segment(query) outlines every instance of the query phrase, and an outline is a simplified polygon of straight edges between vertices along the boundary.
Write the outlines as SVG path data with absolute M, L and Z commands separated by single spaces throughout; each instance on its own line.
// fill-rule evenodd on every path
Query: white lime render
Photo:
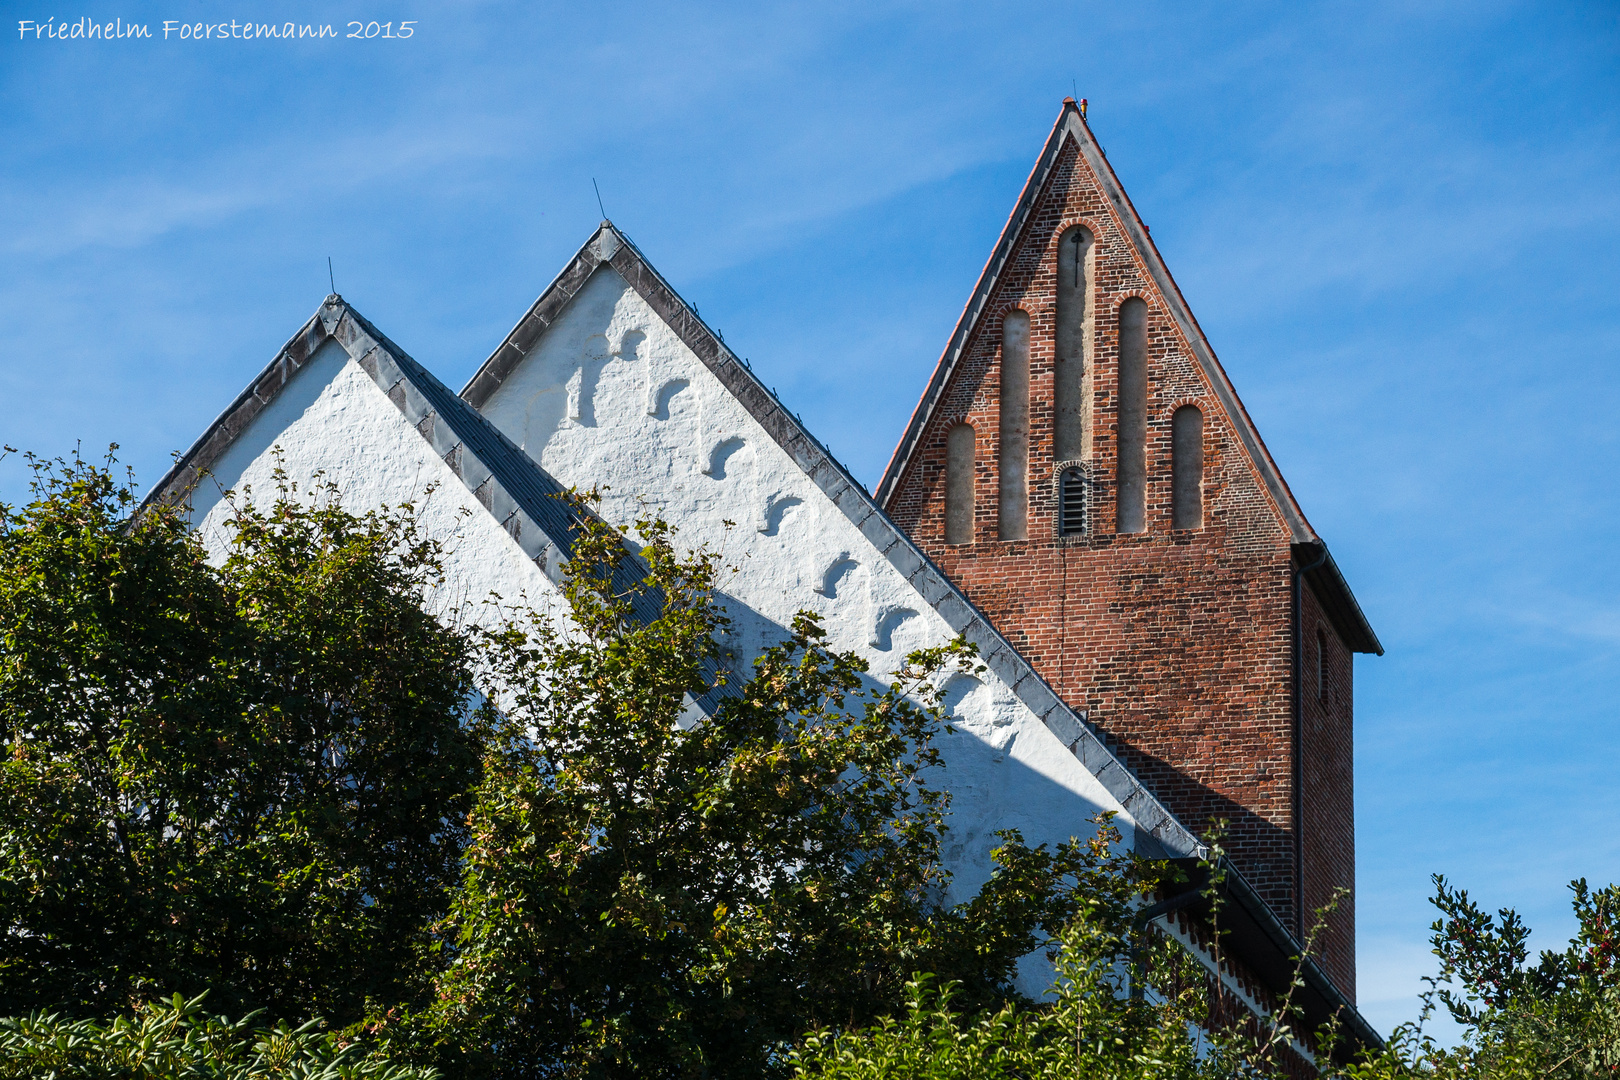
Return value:
M 535 516 L 524 513 L 525 485 L 558 490 L 511 447 L 505 461 L 484 443 L 500 446 L 500 438 L 452 393 L 338 299 L 332 296 L 148 497 L 184 502 L 207 550 L 221 558 L 229 544 L 231 507 L 251 502 L 263 507 L 279 493 L 278 469 L 303 499 L 330 482 L 347 509 L 359 513 L 413 503 L 423 530 L 445 544 L 444 583 L 428 601 L 440 620 L 495 625 L 502 616 L 490 597 L 522 602 L 555 618 L 565 611 L 555 580 L 566 545 L 566 527 L 542 494 Z M 555 538 L 533 518 L 544 517 Z
M 978 647 L 984 671 L 951 676 L 946 688 L 954 729 L 939 740 L 945 766 L 933 780 L 952 794 L 945 855 L 953 876 L 951 899 L 971 897 L 989 875 L 996 830 L 1017 829 L 1028 843 L 1054 844 L 1092 834 L 1094 814 L 1110 810 L 1135 849 L 1151 856 L 1199 854 L 1200 846 L 874 504 L 867 492 L 814 441 L 611 226 L 604 226 L 535 306 L 554 314 L 512 363 L 494 357 L 459 398 L 334 295 L 157 485 L 148 500 L 183 501 L 209 550 L 222 553 L 228 537 L 226 489 L 262 504 L 277 494 L 277 470 L 302 491 L 329 481 L 354 512 L 413 502 L 426 529 L 446 544 L 446 582 L 430 602 L 440 619 L 493 623 L 500 615 L 489 599 L 520 602 L 567 622 L 556 584 L 575 524 L 558 494 L 567 486 L 601 491 L 601 516 L 620 526 L 652 513 L 676 525 L 680 545 L 711 547 L 723 556 L 722 601 L 734 626 L 726 644 L 742 677 L 762 648 L 784 638 L 797 611 L 820 612 L 833 646 L 866 657 L 875 679 L 887 679 L 910 650 L 963 636 Z M 1039 995 L 1050 973 L 1034 954 L 1021 971 L 1022 988 Z
M 562 484 L 603 489 L 601 512 L 617 525 L 654 512 L 678 527 L 679 543 L 718 550 L 731 571 L 721 584 L 735 631 L 728 643 L 740 673 L 767 644 L 782 639 L 801 608 L 822 614 L 832 646 L 862 654 L 880 680 L 893 671 L 909 650 L 963 636 L 977 645 L 987 669 L 977 678 L 957 674 L 946 687 L 955 731 L 940 741 L 946 765 L 939 781 L 953 795 L 947 850 L 957 896 L 972 895 L 988 875 L 995 830 L 1017 828 L 1029 843 L 1055 843 L 1091 835 L 1097 811 L 1114 811 L 1127 839 L 1145 853 L 1183 855 L 1198 852 L 1198 842 L 1153 799 L 970 604 L 876 507 L 870 497 L 780 405 L 613 227 L 605 223 L 463 391 L 464 397 Z

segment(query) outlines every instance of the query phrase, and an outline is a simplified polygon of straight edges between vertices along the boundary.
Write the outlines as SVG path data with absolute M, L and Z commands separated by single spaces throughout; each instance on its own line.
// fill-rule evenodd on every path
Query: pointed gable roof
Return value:
M 1036 717 L 1042 721 L 1133 818 L 1143 853 L 1203 853 L 1204 845 L 1152 795 L 1104 743 L 1083 716 L 1064 703 L 1034 669 L 876 503 L 869 493 L 767 388 L 611 222 L 604 221 L 473 376 L 461 393 L 470 405 L 481 408 L 557 320 L 599 267 L 610 265 L 653 310 L 888 562 L 901 571 L 919 595 L 948 625 L 978 647 L 982 659 Z
M 563 496 L 567 490 L 487 420 L 336 294 L 332 294 L 257 376 L 177 461 L 142 503 L 181 502 L 263 410 L 274 401 L 326 342 L 337 342 L 399 410 L 401 414 L 526 554 L 555 578 L 560 563 L 569 557 L 580 522 Z M 637 614 L 644 618 L 656 618 L 660 607 L 657 596 L 637 592 Z M 640 577 L 629 559 L 616 570 L 616 578 L 627 591 Z
M 1066 97 L 1057 120 L 893 454 L 875 495 L 879 505 L 888 507 L 959 364 L 965 356 L 990 300 L 1018 247 L 1038 200 L 1068 140 L 1072 140 L 1110 203 L 1110 211 L 1160 295 L 1194 358 L 1236 430 L 1249 462 L 1273 502 L 1306 577 L 1346 644 L 1354 651 L 1381 654 L 1384 650 L 1326 547 L 1305 516 L 1101 148 L 1074 99 Z

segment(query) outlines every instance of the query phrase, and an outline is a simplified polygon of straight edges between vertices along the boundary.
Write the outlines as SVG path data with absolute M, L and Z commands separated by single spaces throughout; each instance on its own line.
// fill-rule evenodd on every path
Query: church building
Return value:
M 222 543 L 223 497 L 272 498 L 280 475 L 307 487 L 318 474 L 356 511 L 413 501 L 451 550 L 435 610 L 443 618 L 488 619 L 491 592 L 567 619 L 557 587 L 578 525 L 555 495 L 568 488 L 603 488 L 602 517 L 625 526 L 652 509 L 677 527 L 679 543 L 710 546 L 730 569 L 720 599 L 733 623 L 726 646 L 741 671 L 807 608 L 822 614 L 832 647 L 859 652 L 883 680 L 910 650 L 961 635 L 978 647 L 985 670 L 946 683 L 954 730 L 939 741 L 952 803 L 946 854 L 957 899 L 973 895 L 988 875 L 995 830 L 1015 827 L 1033 844 L 1089 835 L 1096 812 L 1111 811 L 1136 852 L 1193 866 L 1209 852 L 1201 835 L 1215 820 L 1227 821 L 1219 946 L 1210 937 L 1210 899 L 1200 888 L 1158 899 L 1147 914 L 1202 962 L 1223 998 L 1262 1018 L 1286 995 L 1313 909 L 1348 889 L 1294 997 L 1309 1030 L 1337 1017 L 1341 1057 L 1380 1040 L 1355 1009 L 1351 654 L 1381 650 L 1332 559 L 1295 502 L 1072 100 L 1067 102 L 875 495 L 854 479 L 613 224 L 603 222 L 456 395 L 339 296 L 330 295 L 148 496 L 185 505 L 207 545 Z M 1314 1076 L 1319 1046 L 1304 1034 L 1291 1047 L 1296 1073 Z M 1049 974 L 1032 959 L 1019 986 L 1038 997 Z
M 1383 652 L 1349 587 L 1288 487 L 1073 99 L 1065 106 L 878 487 L 879 503 L 1191 830 L 1227 821 L 1224 845 L 1247 880 L 1294 933 L 1303 935 L 1316 911 L 1347 890 L 1327 921 L 1323 967 L 1353 1000 L 1355 983 L 1352 654 Z

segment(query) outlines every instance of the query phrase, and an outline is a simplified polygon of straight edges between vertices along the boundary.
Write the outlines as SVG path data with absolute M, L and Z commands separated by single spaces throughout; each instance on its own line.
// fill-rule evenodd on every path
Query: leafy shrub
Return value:
M 160 1000 L 140 1007 L 134 1014 L 105 1024 L 96 1020 L 68 1020 L 40 1013 L 25 1019 L 0 1019 L 0 1080 L 258 1080 L 430 1080 L 436 1073 L 389 1062 L 385 1048 L 367 1048 L 318 1031 L 313 1021 L 298 1027 L 252 1027 L 253 1015 L 234 1022 L 204 1013 L 200 996 L 189 1001 L 177 994 L 170 1002 Z
M 1512 908 L 1489 913 L 1437 874 L 1432 902 L 1442 914 L 1431 926 L 1434 951 L 1441 961 L 1440 972 L 1430 980 L 1419 1022 L 1397 1028 L 1386 1051 L 1349 1071 L 1350 1080 L 1388 1080 L 1427 1076 L 1438 1080 L 1579 1080 L 1620 1075 L 1620 886 L 1592 890 L 1584 879 L 1571 882 L 1572 904 L 1579 928 L 1564 950 L 1545 950 L 1533 964 L 1528 957 L 1528 929 Z M 1423 1032 L 1421 1024 L 1441 1006 L 1463 1027 L 1463 1039 L 1455 1046 L 1441 1046 Z

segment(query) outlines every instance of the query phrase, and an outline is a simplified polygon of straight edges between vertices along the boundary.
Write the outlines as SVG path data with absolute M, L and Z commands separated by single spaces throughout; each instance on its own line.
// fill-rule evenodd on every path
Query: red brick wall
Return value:
M 1229 820 L 1227 847 L 1245 877 L 1297 932 L 1291 538 L 1234 429 L 1072 140 L 1064 148 L 887 508 L 1073 706 L 1085 711 L 1139 775 L 1191 829 L 1222 818 Z M 1086 225 L 1095 237 L 1090 535 L 1059 538 L 1052 442 L 1056 245 L 1065 228 Z M 1349 772 L 1350 664 L 1335 637 L 1336 709 L 1330 717 L 1309 713 L 1306 745 L 1328 756 L 1305 765 L 1307 843 L 1327 845 L 1307 852 L 1305 900 L 1320 895 L 1319 883 L 1353 881 Z M 1114 535 L 1118 306 L 1131 295 L 1149 304 L 1149 368 L 1147 530 L 1133 535 Z M 1016 305 L 1031 316 L 1028 541 L 997 541 L 997 455 L 999 364 L 1002 315 Z M 1171 522 L 1171 415 L 1188 402 L 1204 411 L 1204 529 L 1173 532 Z M 945 433 L 963 419 L 977 430 L 974 544 L 944 544 Z M 1353 992 L 1353 916 L 1336 920 L 1329 969 L 1348 995 Z

